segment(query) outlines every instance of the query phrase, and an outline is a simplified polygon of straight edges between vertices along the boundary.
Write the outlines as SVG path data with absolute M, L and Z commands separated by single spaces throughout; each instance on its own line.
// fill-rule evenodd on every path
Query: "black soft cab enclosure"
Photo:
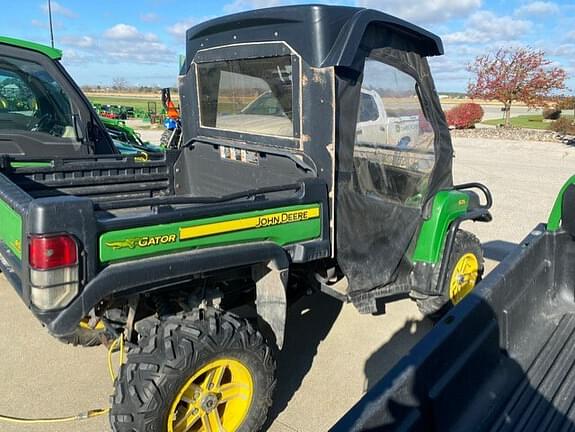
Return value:
M 332 428 L 332 432 L 369 431 L 569 431 L 575 428 L 575 253 L 575 177 L 564 186 L 547 224 L 540 224 L 478 286 L 475 292 L 463 300 Z

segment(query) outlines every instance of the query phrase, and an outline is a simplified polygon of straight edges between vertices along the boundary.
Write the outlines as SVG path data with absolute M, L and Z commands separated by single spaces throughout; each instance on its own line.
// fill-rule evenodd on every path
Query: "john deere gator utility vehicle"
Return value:
M 458 301 L 473 288 L 483 268 L 479 241 L 458 227 L 465 220 L 489 221 L 490 192 L 481 184 L 453 185 L 451 171 L 453 153 L 448 130 L 425 57 L 443 54 L 441 39 L 400 19 L 372 10 L 314 5 L 263 9 L 215 19 L 189 29 L 186 36 L 187 59 L 180 78 L 182 148 L 148 161 L 119 156 L 93 156 L 47 159 L 49 166 L 19 167 L 19 157 L 3 157 L 0 176 L 0 267 L 26 304 L 55 337 L 74 335 L 80 323 L 95 331 L 100 325 L 102 339 L 125 338 L 130 349 L 116 381 L 110 418 L 114 431 L 256 431 L 263 425 L 273 399 L 275 363 L 273 353 L 283 346 L 287 303 L 313 287 L 356 306 L 361 313 L 374 313 L 388 299 L 410 294 L 427 314 Z

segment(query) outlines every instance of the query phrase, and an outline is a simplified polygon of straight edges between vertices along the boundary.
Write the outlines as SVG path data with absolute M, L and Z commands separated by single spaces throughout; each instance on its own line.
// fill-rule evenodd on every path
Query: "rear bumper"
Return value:
M 288 268 L 290 261 L 286 251 L 275 243 L 266 242 L 262 243 L 239 245 L 205 249 L 199 249 L 180 253 L 131 261 L 110 265 L 100 272 L 97 277 L 88 283 L 79 295 L 71 304 L 61 311 L 42 313 L 35 311 L 36 316 L 45 324 L 52 335 L 58 337 L 70 334 L 75 330 L 81 319 L 87 315 L 92 308 L 104 299 L 116 296 L 125 296 L 153 291 L 170 284 L 179 282 L 198 274 L 237 267 L 248 266 L 253 264 L 274 261 L 278 268 Z

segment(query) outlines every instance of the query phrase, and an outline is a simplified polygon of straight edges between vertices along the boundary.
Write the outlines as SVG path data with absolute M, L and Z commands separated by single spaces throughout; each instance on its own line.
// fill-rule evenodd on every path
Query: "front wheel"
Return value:
M 141 341 L 138 347 L 131 350 L 116 382 L 110 418 L 112 429 L 117 432 L 140 431 L 183 432 L 246 432 L 259 430 L 266 419 L 275 385 L 275 362 L 263 336 L 246 321 L 229 314 L 212 313 L 210 317 L 198 320 L 182 315 L 169 317 L 158 322 Z
M 434 317 L 439 317 L 453 306 L 461 301 L 465 296 L 471 292 L 480 280 L 483 273 L 484 265 L 484 260 L 480 242 L 473 234 L 463 230 L 458 230 L 455 239 L 447 269 L 447 276 L 440 295 L 434 296 L 418 296 L 416 299 L 417 306 L 423 315 Z M 434 283 L 438 283 L 439 273 L 439 269 L 436 270 Z

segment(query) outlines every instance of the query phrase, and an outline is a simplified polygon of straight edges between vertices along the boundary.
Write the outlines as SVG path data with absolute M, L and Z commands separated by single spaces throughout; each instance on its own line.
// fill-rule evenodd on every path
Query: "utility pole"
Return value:
M 53 26 L 52 19 L 51 4 L 51 0 L 48 0 L 48 5 L 49 23 L 50 35 L 51 43 L 51 47 L 54 48 L 54 41 Z

